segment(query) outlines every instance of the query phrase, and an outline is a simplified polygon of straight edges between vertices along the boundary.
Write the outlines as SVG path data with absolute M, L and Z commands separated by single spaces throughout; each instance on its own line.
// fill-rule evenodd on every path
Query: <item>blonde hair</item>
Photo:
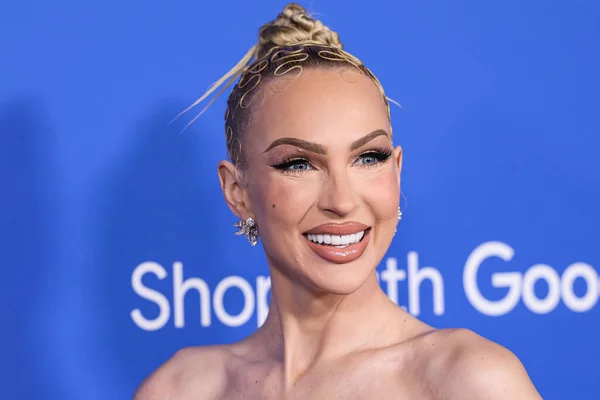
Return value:
M 242 142 L 243 132 L 249 127 L 251 106 L 256 103 L 256 99 L 264 96 L 264 92 L 258 89 L 261 82 L 285 75 L 300 75 L 305 68 L 355 68 L 372 79 L 380 91 L 389 115 L 389 101 L 398 104 L 386 97 L 380 83 L 367 67 L 357 58 L 344 50 L 337 33 L 331 30 L 320 21 L 309 16 L 304 8 L 297 4 L 290 2 L 276 18 L 259 29 L 258 41 L 235 66 L 209 87 L 207 91 L 191 105 L 175 117 L 175 119 L 200 104 L 219 89 L 217 93 L 206 105 L 186 126 L 191 125 L 236 79 L 240 78 L 229 95 L 225 118 L 226 143 L 230 160 L 239 167 L 245 167 L 245 158 L 242 152 Z

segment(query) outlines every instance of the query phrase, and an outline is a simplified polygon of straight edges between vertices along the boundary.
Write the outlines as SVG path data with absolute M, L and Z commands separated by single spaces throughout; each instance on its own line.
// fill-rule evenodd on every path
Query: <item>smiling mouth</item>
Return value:
M 358 243 L 364 239 L 365 235 L 371 228 L 366 229 L 355 233 L 345 235 L 325 234 L 302 234 L 311 242 L 317 244 L 324 247 L 333 247 L 342 249 Z

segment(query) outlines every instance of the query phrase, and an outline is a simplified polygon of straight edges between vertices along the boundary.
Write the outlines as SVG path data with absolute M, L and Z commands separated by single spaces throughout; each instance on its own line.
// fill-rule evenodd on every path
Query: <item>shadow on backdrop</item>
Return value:
M 159 306 L 134 294 L 131 282 L 132 273 L 139 264 L 148 261 L 159 263 L 167 272 L 167 277 L 161 280 L 151 274 L 143 278 L 144 284 L 162 293 L 171 301 L 173 288 L 172 263 L 180 260 L 186 267 L 184 279 L 203 269 L 208 263 L 204 254 L 220 255 L 226 250 L 214 230 L 223 218 L 220 213 L 226 212 L 219 186 L 216 169 L 220 153 L 210 143 L 208 151 L 202 142 L 206 139 L 205 132 L 198 132 L 198 123 L 180 135 L 181 124 L 165 125 L 179 110 L 180 105 L 174 106 L 167 104 L 159 107 L 132 132 L 133 141 L 130 152 L 121 156 L 119 160 L 102 179 L 94 196 L 99 203 L 96 219 L 93 224 L 95 229 L 94 272 L 98 298 L 95 332 L 100 354 L 104 354 L 107 379 L 117 379 L 121 382 L 118 392 L 130 397 L 137 386 L 147 375 L 182 347 L 198 344 L 200 334 L 202 342 L 215 341 L 225 332 L 226 327 L 207 330 L 199 326 L 199 294 L 192 290 L 186 296 L 186 329 L 175 328 L 173 324 L 173 312 L 163 328 L 153 331 L 145 331 L 133 323 L 130 311 L 139 307 L 146 318 L 153 319 L 159 315 Z M 213 133 L 214 140 L 223 146 L 222 136 Z
M 3 379 L 2 398 L 11 399 L 36 399 L 47 398 L 52 380 L 48 375 L 51 371 L 40 372 L 40 361 L 35 353 L 36 323 L 31 321 L 36 318 L 35 305 L 38 301 L 42 281 L 56 266 L 56 252 L 57 207 L 55 163 L 52 154 L 54 132 L 49 127 L 37 101 L 15 100 L 0 103 L 0 184 L 2 189 L 0 199 L 0 262 L 3 278 L 0 284 L 2 332 L 3 349 L 0 373 Z

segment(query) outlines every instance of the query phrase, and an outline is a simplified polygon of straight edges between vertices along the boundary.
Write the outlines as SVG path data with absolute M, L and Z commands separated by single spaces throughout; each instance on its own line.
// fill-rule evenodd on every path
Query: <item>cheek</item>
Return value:
M 283 228 L 287 225 L 298 225 L 304 216 L 315 202 L 316 195 L 318 192 L 318 186 L 314 180 L 300 179 L 296 179 L 292 177 L 278 176 L 272 174 L 264 174 L 262 179 L 253 188 L 251 192 L 253 210 L 262 221 L 263 225 L 266 224 Z
M 357 186 L 360 187 L 361 196 L 370 206 L 375 212 L 379 218 L 384 219 L 396 216 L 399 203 L 400 192 L 396 173 L 392 168 L 387 168 L 376 173 L 365 173 L 360 182 Z
M 262 171 L 256 176 L 261 176 L 261 179 L 255 179 L 250 191 L 252 208 L 258 219 L 263 226 L 267 225 L 274 229 L 285 230 L 286 228 L 298 226 L 306 215 L 317 202 L 323 188 L 323 183 L 317 174 L 297 177 L 275 174 L 271 171 Z M 353 183 L 353 189 L 362 202 L 369 205 L 376 219 L 388 219 L 396 217 L 399 203 L 399 190 L 397 176 L 395 170 L 391 168 L 386 168 L 379 171 L 350 171 Z

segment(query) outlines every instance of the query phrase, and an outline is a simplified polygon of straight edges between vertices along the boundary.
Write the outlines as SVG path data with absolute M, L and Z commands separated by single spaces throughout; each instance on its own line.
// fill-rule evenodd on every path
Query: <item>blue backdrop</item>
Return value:
M 225 156 L 222 98 L 197 123 L 180 135 L 186 117 L 169 127 L 166 123 L 228 69 L 254 44 L 257 28 L 280 12 L 286 1 L 106 1 L 99 2 L 27 0 L 0 5 L 0 158 L 1 372 L 3 399 L 127 399 L 144 377 L 182 346 L 236 341 L 251 333 L 265 316 L 270 281 L 261 246 L 253 248 L 232 233 L 234 219 L 222 201 L 215 164 Z M 363 60 L 381 80 L 389 96 L 402 103 L 406 111 L 393 107 L 395 141 L 404 147 L 403 191 L 408 200 L 396 239 L 379 269 L 382 287 L 401 305 L 436 327 L 467 327 L 509 348 L 522 360 L 545 399 L 597 399 L 600 374 L 600 246 L 600 166 L 600 3 L 592 0 L 487 2 L 463 0 L 448 2 L 317 0 L 303 3 L 339 33 L 348 50 Z

